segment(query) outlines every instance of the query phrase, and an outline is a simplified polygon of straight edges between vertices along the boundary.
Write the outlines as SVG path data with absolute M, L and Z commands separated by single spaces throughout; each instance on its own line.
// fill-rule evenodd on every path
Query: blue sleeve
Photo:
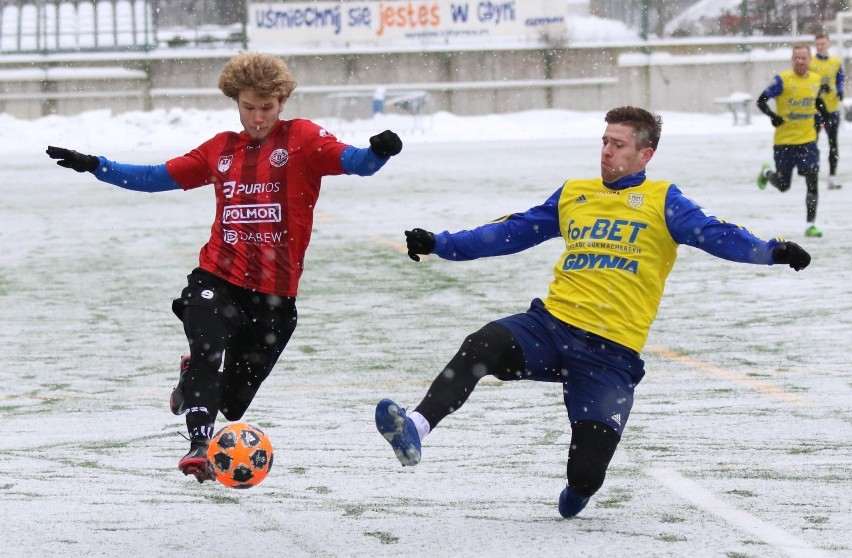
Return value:
M 780 76 L 776 75 L 771 84 L 762 92 L 769 98 L 773 98 L 779 96 L 783 91 L 783 84 Z
M 838 71 L 836 78 L 836 91 L 839 96 L 842 97 L 844 96 L 844 92 L 845 76 L 842 66 Z
M 671 185 L 666 195 L 666 222 L 671 235 L 676 242 L 697 248 L 717 257 L 736 262 L 770 265 L 774 263 L 771 256 L 773 248 L 780 243 L 780 239 L 763 240 L 753 235 L 746 229 L 734 224 L 725 222 L 705 213 L 703 209 L 681 192 L 675 185 Z
M 100 156 L 100 165 L 94 173 L 98 180 L 130 190 L 151 193 L 179 189 L 180 185 L 167 172 L 165 164 L 155 165 L 141 165 L 123 164 L 112 161 Z
M 341 168 L 348 174 L 354 174 L 360 176 L 370 176 L 376 173 L 389 159 L 379 157 L 369 148 L 358 148 L 351 146 L 347 146 L 341 153 L 340 158 Z
M 537 245 L 549 239 L 560 236 L 558 201 L 562 191 L 561 187 L 541 205 L 532 208 L 523 213 L 515 213 L 471 230 L 466 230 L 454 233 L 444 232 L 435 235 L 436 244 L 433 253 L 444 259 L 456 261 L 466 261 L 482 257 L 506 255 L 516 253 Z

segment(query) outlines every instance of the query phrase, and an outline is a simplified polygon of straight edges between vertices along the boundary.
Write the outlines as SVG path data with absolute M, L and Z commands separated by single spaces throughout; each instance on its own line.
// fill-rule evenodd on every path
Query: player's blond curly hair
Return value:
M 296 86 L 289 68 L 282 58 L 266 54 L 258 53 L 239 53 L 231 58 L 226 64 L 220 76 L 218 85 L 220 89 L 227 97 L 237 100 L 241 92 L 250 91 L 260 96 L 273 97 L 278 97 L 282 102 L 288 98 Z

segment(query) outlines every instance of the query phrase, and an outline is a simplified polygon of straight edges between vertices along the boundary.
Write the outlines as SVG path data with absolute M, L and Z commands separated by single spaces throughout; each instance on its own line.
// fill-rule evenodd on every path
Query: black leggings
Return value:
M 190 350 L 189 368 L 184 379 L 183 391 L 188 411 L 186 419 L 191 438 L 210 438 L 219 411 L 230 421 L 239 420 L 248 408 L 262 383 L 268 376 L 295 329 L 297 321 L 295 299 L 263 294 L 236 287 L 206 273 L 197 270 L 189 276 L 189 285 L 174 303 L 175 312 L 182 319 Z
M 838 132 L 839 122 L 837 126 L 833 126 L 826 122 L 825 128 L 829 146 L 828 160 L 829 164 L 829 173 L 832 177 L 836 174 L 836 170 L 839 158 L 838 143 Z M 823 126 L 817 126 L 817 134 Z
M 806 220 L 811 223 L 815 221 L 818 202 L 818 171 L 809 171 L 803 174 L 806 182 Z M 789 181 L 785 183 L 776 178 L 770 182 L 782 192 L 789 191 L 791 184 Z
M 488 375 L 493 375 L 499 379 L 506 380 L 519 379 L 525 366 L 524 354 L 512 334 L 505 326 L 492 322 L 466 338 L 457 353 L 433 382 L 424 398 L 415 410 L 425 417 L 432 429 L 448 415 L 460 408 L 472 392 L 479 380 Z
M 505 381 L 521 379 L 525 364 L 525 358 L 513 335 L 505 326 L 492 322 L 466 338 L 458 352 L 435 379 L 424 398 L 415 410 L 425 417 L 431 428 L 435 428 L 442 419 L 460 408 L 470 395 L 480 379 L 489 374 Z M 619 434 L 612 428 L 599 422 L 586 420 L 573 423 L 567 466 L 567 476 L 568 484 L 576 494 L 585 497 L 593 495 L 603 484 L 607 468 L 620 440 Z

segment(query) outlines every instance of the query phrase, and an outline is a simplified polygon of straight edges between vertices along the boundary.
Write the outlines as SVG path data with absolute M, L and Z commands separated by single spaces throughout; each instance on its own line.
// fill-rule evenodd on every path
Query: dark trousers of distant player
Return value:
M 828 160 L 829 164 L 829 174 L 833 177 L 836 173 L 837 164 L 839 159 L 838 138 L 838 134 L 840 123 L 840 111 L 829 113 L 829 118 L 825 120 L 819 112 L 815 116 L 815 126 L 818 134 L 823 127 L 825 128 L 828 140 L 829 148 Z
M 573 491 L 583 497 L 590 497 L 602 486 L 608 466 L 619 442 L 633 402 L 633 390 L 644 375 L 644 364 L 638 354 L 622 346 L 559 321 L 545 310 L 540 300 L 536 299 L 528 312 L 508 317 L 488 324 L 466 338 L 458 352 L 433 382 L 426 395 L 416 409 L 433 428 L 443 419 L 463 405 L 481 378 L 489 374 L 503 381 L 530 380 L 562 383 L 564 399 L 571 423 L 571 436 L 567 465 L 567 482 Z
M 263 381 L 267 378 L 293 333 L 297 323 L 295 298 L 270 295 L 238 287 L 200 269 L 195 269 L 188 277 L 188 285 L 173 303 L 173 311 L 182 320 L 190 349 L 189 368 L 185 376 L 183 389 L 187 411 L 186 422 L 190 438 L 194 440 L 210 439 L 217 415 L 220 410 L 228 421 L 239 420 L 248 408 Z
M 770 181 L 781 193 L 790 190 L 793 170 L 797 169 L 799 175 L 805 177 L 806 187 L 806 220 L 811 223 L 815 221 L 818 201 L 819 152 L 816 141 L 797 145 L 775 145 L 773 149 L 776 172 L 770 177 Z

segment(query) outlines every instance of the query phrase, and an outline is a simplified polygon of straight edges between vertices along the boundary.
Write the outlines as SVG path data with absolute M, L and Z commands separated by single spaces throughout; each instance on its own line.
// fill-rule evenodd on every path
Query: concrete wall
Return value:
M 401 93 L 421 90 L 428 99 L 424 112 L 446 111 L 468 115 L 548 108 L 579 110 L 603 110 L 620 104 L 636 104 L 655 110 L 710 112 L 725 110 L 713 101 L 734 92 L 747 92 L 756 97 L 776 73 L 789 67 L 791 39 L 761 42 L 754 39 L 747 45 L 728 41 L 668 43 L 614 46 L 579 46 L 493 50 L 339 54 L 325 53 L 284 54 L 299 85 L 289 102 L 287 112 L 311 118 L 330 116 L 357 118 L 370 116 L 373 91 L 379 86 L 388 86 L 388 100 Z M 234 105 L 215 88 L 222 67 L 233 52 L 186 52 L 127 53 L 100 57 L 0 57 L 0 110 L 20 118 L 34 118 L 48 114 L 72 114 L 86 110 L 108 108 L 116 112 L 156 108 L 191 107 L 202 109 L 226 109 Z

